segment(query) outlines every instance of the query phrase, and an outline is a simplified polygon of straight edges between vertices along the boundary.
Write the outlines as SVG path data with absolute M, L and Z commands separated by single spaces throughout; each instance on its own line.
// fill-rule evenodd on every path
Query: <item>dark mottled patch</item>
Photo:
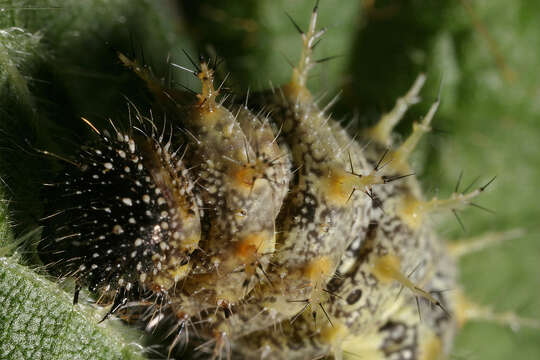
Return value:
M 354 304 L 361 298 L 362 294 L 362 290 L 361 289 L 357 289 L 348 294 L 346 300 L 349 305 L 353 305 Z

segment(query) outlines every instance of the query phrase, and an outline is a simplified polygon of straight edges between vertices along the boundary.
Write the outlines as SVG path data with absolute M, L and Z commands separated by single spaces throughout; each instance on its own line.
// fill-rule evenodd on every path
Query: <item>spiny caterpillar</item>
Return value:
M 202 82 L 202 91 L 195 95 L 162 87 L 147 70 L 121 54 L 120 59 L 147 83 L 169 118 L 161 124 L 135 110 L 136 122 L 126 131 L 109 132 L 95 128 L 90 121 L 85 120 L 98 138 L 95 143 L 82 147 L 61 181 L 52 185 L 51 199 L 60 199 L 60 207 L 43 220 L 47 230 L 39 249 L 47 262 L 54 261 L 57 271 L 113 302 L 106 316 L 121 312 L 129 302 L 139 302 L 148 329 L 172 321 L 170 350 L 183 341 L 212 358 L 312 359 L 316 358 L 417 359 L 437 359 L 449 354 L 456 329 L 470 318 L 496 316 L 469 302 L 456 289 L 456 266 L 451 252 L 430 227 L 425 218 L 434 211 L 463 209 L 495 179 L 474 190 L 460 194 L 458 185 L 451 198 L 425 200 L 407 160 L 424 132 L 428 132 L 439 103 L 435 102 L 421 122 L 414 125 L 412 135 L 400 144 L 395 144 L 391 131 L 411 104 L 415 103 L 426 77 L 420 75 L 407 94 L 397 101 L 395 109 L 382 117 L 378 123 L 355 138 L 327 113 L 332 103 L 321 109 L 306 86 L 308 73 L 315 64 L 312 50 L 326 31 L 316 29 L 317 10 L 315 6 L 307 32 L 302 33 L 303 52 L 289 83 L 228 106 L 218 99 L 221 87 L 214 88 L 214 64 L 203 59 L 193 72 Z M 181 126 L 182 137 L 173 130 Z

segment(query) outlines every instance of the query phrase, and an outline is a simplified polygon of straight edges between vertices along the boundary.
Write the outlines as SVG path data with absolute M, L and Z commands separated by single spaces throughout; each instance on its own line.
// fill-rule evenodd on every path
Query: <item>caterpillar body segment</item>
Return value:
M 195 286 L 206 285 L 215 290 L 215 299 L 209 306 L 214 306 L 220 302 L 234 303 L 242 299 L 246 291 L 251 289 L 257 282 L 251 278 L 262 275 L 268 265 L 270 256 L 275 250 L 275 222 L 288 188 L 289 174 L 287 152 L 283 152 L 276 141 L 276 136 L 270 126 L 244 108 L 239 108 L 235 114 L 215 101 L 212 70 L 203 62 L 199 76 L 203 83 L 203 90 L 199 97 L 199 103 L 191 108 L 187 124 L 188 128 L 198 140 L 191 158 L 202 165 L 197 171 L 205 205 L 209 208 L 208 225 L 204 247 L 204 253 L 190 280 Z

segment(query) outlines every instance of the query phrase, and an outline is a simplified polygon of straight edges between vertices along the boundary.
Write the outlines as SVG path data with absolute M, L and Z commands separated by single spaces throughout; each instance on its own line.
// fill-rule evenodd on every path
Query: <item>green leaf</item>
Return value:
M 22 359 L 143 359 L 136 342 L 132 345 L 118 334 L 118 325 L 108 321 L 101 325 L 96 325 L 103 313 L 86 306 L 73 306 L 70 297 L 65 291 L 28 268 L 17 263 L 14 257 L 0 257 L 0 313 L 0 358 L 17 360 Z

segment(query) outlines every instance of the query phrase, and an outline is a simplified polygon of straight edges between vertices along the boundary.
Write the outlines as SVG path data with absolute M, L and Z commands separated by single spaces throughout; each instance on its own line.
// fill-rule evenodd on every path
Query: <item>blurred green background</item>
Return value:
M 75 311 L 70 305 L 70 296 L 46 278 L 44 269 L 40 267 L 34 249 L 39 234 L 31 233 L 43 211 L 38 185 L 58 172 L 61 167 L 31 152 L 32 147 L 68 154 L 89 135 L 79 118 L 85 116 L 99 126 L 109 118 L 125 118 L 127 97 L 142 107 L 151 100 L 139 81 L 117 61 L 115 51 L 121 51 L 151 66 L 156 75 L 173 84 L 179 83 L 195 89 L 197 85 L 189 74 L 167 66 L 168 61 L 190 67 L 182 49 L 192 54 L 220 55 L 225 61 L 218 76 L 232 73 L 226 85 L 234 92 L 261 90 L 286 81 L 299 54 L 299 38 L 285 11 L 305 29 L 314 1 L 292 0 L 167 1 L 163 0 L 0 0 L 0 232 L 1 256 L 16 253 L 0 262 L 0 358 L 73 358 L 72 348 L 80 358 L 127 358 L 141 355 L 134 341 L 144 342 L 143 336 L 111 321 L 95 326 L 100 311 L 90 308 Z M 466 234 L 451 215 L 432 218 L 442 237 L 457 240 L 492 231 L 525 228 L 527 235 L 460 260 L 461 281 L 467 294 L 480 304 L 492 304 L 496 311 L 512 310 L 525 317 L 540 319 L 540 243 L 539 239 L 540 195 L 536 179 L 540 179 L 540 73 L 539 1 L 529 0 L 514 1 L 494 0 L 321 0 L 320 24 L 330 29 L 315 53 L 320 58 L 339 56 L 318 66 L 309 83 L 314 91 L 328 90 L 328 100 L 340 89 L 344 90 L 335 111 L 336 117 L 358 115 L 361 126 L 372 124 L 382 112 L 389 110 L 397 97 L 405 92 L 419 72 L 427 72 L 429 81 L 422 93 L 423 102 L 413 107 L 397 130 L 406 137 L 412 121 L 422 116 L 435 98 L 442 82 L 442 103 L 433 125 L 436 130 L 422 141 L 413 165 L 427 195 L 450 195 L 462 170 L 465 184 L 478 176 L 485 180 L 497 174 L 497 181 L 478 202 L 496 212 L 492 214 L 471 208 L 461 213 Z M 459 335 L 452 359 L 540 359 L 540 330 L 523 328 L 518 331 L 488 323 L 468 323 Z

